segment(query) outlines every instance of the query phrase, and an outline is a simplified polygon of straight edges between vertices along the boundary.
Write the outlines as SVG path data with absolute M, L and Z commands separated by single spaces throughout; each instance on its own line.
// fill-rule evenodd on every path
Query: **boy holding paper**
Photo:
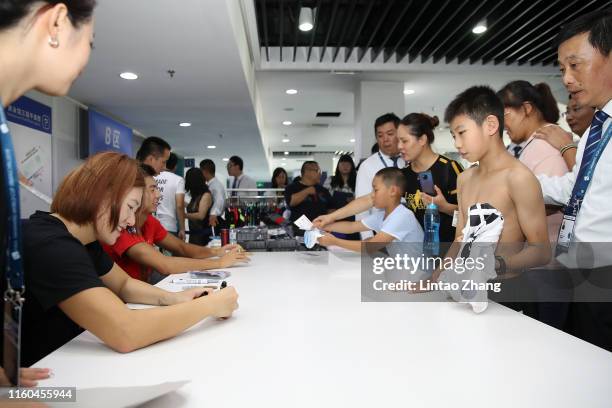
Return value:
M 400 203 L 401 198 L 404 193 L 405 179 L 401 171 L 393 166 L 379 170 L 372 181 L 373 192 L 371 194 L 376 211 L 360 221 L 346 222 L 336 222 L 323 227 L 326 231 L 343 233 L 348 234 L 373 230 L 378 234 L 363 241 L 351 241 L 338 238 L 330 234 L 326 234 L 318 239 L 318 243 L 323 246 L 334 245 L 357 252 L 361 252 L 362 242 L 382 245 L 393 242 L 422 243 L 424 237 L 422 228 L 416 219 L 414 213 Z

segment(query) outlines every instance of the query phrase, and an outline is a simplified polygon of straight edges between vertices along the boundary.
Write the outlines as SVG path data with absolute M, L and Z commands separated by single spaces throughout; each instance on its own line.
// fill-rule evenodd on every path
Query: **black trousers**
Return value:
M 612 266 L 607 266 L 601 268 L 582 270 L 580 278 L 586 284 L 590 284 L 591 289 L 583 290 L 579 287 L 576 288 L 573 301 L 569 306 L 568 329 L 569 333 L 588 342 L 612 352 Z
M 569 305 L 569 332 L 573 335 L 595 345 L 612 352 L 612 302 L 576 302 Z

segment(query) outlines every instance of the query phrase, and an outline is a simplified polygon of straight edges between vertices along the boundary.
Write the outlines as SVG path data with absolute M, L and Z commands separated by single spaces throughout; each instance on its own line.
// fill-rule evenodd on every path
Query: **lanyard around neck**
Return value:
M 17 168 L 13 145 L 6 117 L 3 108 L 0 106 L 0 138 L 2 149 L 2 161 L 4 180 L 4 186 L 8 207 L 8 247 L 5 254 L 7 263 L 6 266 L 6 276 L 8 283 L 8 287 L 7 292 L 11 291 L 23 293 L 24 289 L 23 267 L 21 255 L 21 237 L 20 210 L 19 189 Z

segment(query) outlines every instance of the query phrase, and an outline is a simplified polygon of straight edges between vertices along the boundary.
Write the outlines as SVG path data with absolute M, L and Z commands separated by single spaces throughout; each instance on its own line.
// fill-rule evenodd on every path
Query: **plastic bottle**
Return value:
M 439 232 L 440 228 L 440 216 L 437 204 L 431 203 L 427 206 L 424 218 L 424 236 L 423 251 L 425 256 L 440 256 L 440 236 Z
M 237 244 L 237 233 L 234 224 L 232 224 L 230 225 L 229 234 L 229 243 L 232 244 Z

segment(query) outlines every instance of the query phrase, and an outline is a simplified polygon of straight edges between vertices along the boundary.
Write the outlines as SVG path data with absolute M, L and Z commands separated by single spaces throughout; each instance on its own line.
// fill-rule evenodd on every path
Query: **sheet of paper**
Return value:
M 134 407 L 138 406 L 168 393 L 175 391 L 191 381 L 186 380 L 181 381 L 169 382 L 144 386 L 120 387 L 111 387 L 91 388 L 77 389 L 76 396 L 76 404 L 63 402 L 64 403 L 46 403 L 51 407 L 65 407 L 73 405 L 83 408 Z
M 312 229 L 313 225 L 311 221 L 309 220 L 307 216 L 303 215 L 295 221 L 294 222 L 295 225 L 299 228 L 307 231 Z

